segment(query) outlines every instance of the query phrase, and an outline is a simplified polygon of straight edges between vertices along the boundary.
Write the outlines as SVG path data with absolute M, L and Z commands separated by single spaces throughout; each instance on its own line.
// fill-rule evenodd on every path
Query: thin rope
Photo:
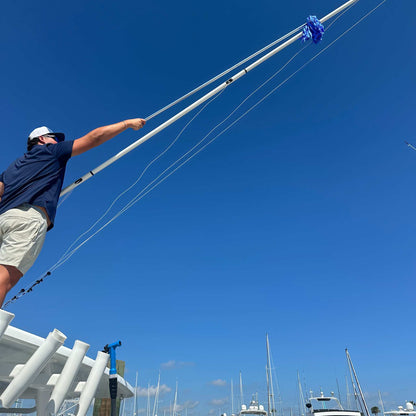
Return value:
M 300 30 L 301 30 L 304 25 L 304 23 L 287 34 L 276 40 L 258 51 L 229 68 L 220 74 L 219 74 L 181 97 L 162 108 L 145 118 L 147 121 L 167 110 L 182 101 L 214 82 L 245 63 L 252 59 L 256 57 L 263 52 L 267 50 L 291 36 Z
M 170 150 L 179 139 L 183 133 L 187 128 L 200 114 L 205 108 L 221 95 L 224 90 L 223 90 L 218 94 L 216 95 L 205 104 L 191 119 L 182 129 L 172 142 L 157 156 L 146 166 L 136 180 L 126 189 L 117 196 L 108 207 L 106 211 L 95 221 L 93 225 L 78 237 L 74 241 L 67 249 L 58 261 L 57 264 L 62 260 L 71 249 L 81 238 L 87 234 L 108 214 L 111 209 L 119 199 L 134 187 L 141 179 L 149 168 L 158 160 Z
M 306 66 L 317 58 L 322 53 L 330 47 L 337 41 L 345 35 L 367 17 L 371 14 L 379 7 L 388 0 L 384 0 L 348 29 L 339 36 L 321 51 L 316 54 L 302 66 L 274 88 L 267 94 L 234 121 L 188 158 L 144 193 L 142 192 L 128 204 L 106 224 L 102 228 L 108 225 L 120 215 L 140 200 L 152 190 L 165 180 L 176 171 L 203 150 L 210 144 L 228 130 L 272 94 Z M 216 126 L 196 145 L 190 150 L 187 154 L 197 147 L 201 143 L 219 126 L 225 122 L 236 110 L 235 109 L 222 121 Z M 161 175 L 172 167 L 175 164 L 173 164 L 164 171 Z M 246 98 L 243 102 L 244 102 L 248 99 Z M 237 108 L 243 104 L 241 103 Z M 179 159 L 179 160 L 183 158 L 183 156 Z
M 77 238 L 66 251 L 63 256 L 70 250 L 77 241 L 89 232 L 104 218 L 114 205 L 117 200 L 118 200 L 126 193 L 138 183 L 141 178 L 151 165 L 169 150 L 178 139 L 183 132 L 195 118 L 195 115 L 175 139 L 170 146 L 169 146 L 145 168 L 137 180 L 128 188 L 118 196 L 99 219 L 86 231 Z M 279 73 L 300 53 L 308 46 L 312 43 L 310 43 L 296 53 L 275 73 L 248 96 L 235 109 L 221 124 L 224 122 L 236 111 L 253 95 L 261 88 L 265 85 Z M 264 48 L 256 54 L 252 55 L 230 69 L 230 71 L 254 57 L 258 54 L 288 37 L 299 29 L 299 27 L 288 34 Z M 345 13 L 353 7 L 353 5 L 351 5 L 340 14 L 327 26 L 327 30 Z M 196 114 L 199 115 L 206 105 Z M 72 191 L 67 195 L 69 196 L 73 191 Z M 62 202 L 63 203 L 65 201 L 66 197 Z
M 72 190 L 66 194 L 62 199 L 60 199 L 58 204 L 57 207 L 58 208 L 68 199 L 71 194 L 72 194 L 73 190 Z
M 87 242 L 105 228 L 137 202 L 136 198 L 140 197 L 147 189 L 161 177 L 179 162 L 198 147 L 208 136 L 231 117 L 247 100 L 276 76 L 301 52 L 311 44 L 308 44 L 299 51 L 294 54 L 283 66 L 264 82 L 245 98 L 230 114 L 212 129 L 195 145 L 183 155 L 174 162 L 144 188 L 139 193 L 105 224 L 74 249 L 70 253 L 68 249 L 66 252 L 56 264 L 56 267 L 52 270 L 52 267 L 49 271 L 55 270 L 68 260 L 77 251 Z
M 406 141 L 405 140 L 406 145 L 413 150 L 416 151 L 416 149 L 413 145 Z
M 82 234 L 71 244 L 58 261 L 37 279 L 35 280 L 29 285 L 19 291 L 18 295 L 14 296 L 12 299 L 5 303 L 4 308 L 18 299 L 23 296 L 23 295 L 32 291 L 34 287 L 41 283 L 59 267 L 63 264 L 91 238 L 104 228 L 101 228 L 83 243 L 70 252 L 70 250 L 83 236 L 89 232 L 104 218 L 114 205 L 118 199 L 119 199 L 139 182 L 145 172 L 177 142 L 186 129 L 205 108 L 222 94 L 225 90 L 222 90 L 208 101 L 191 119 L 182 129 L 173 141 L 156 157 L 146 166 L 134 183 L 116 197 L 101 217 L 86 231 Z M 73 192 L 71 191 L 68 196 Z M 64 198 L 63 203 L 66 198 Z
M 145 192 L 148 188 L 179 162 L 201 144 L 210 134 L 227 120 L 254 94 L 271 80 L 279 73 L 301 52 L 311 44 L 308 44 L 299 51 L 294 54 L 284 65 L 250 94 L 224 119 L 218 124 L 202 139 L 187 152 L 174 162 L 160 174 L 144 188 L 128 203 L 115 215 L 106 223 L 92 234 L 80 244 L 71 251 L 70 250 L 74 245 L 78 241 L 101 221 L 121 195 L 125 194 L 128 190 L 121 193 L 113 202 L 103 215 L 85 232 L 76 239 L 65 252 L 58 261 L 36 280 L 27 286 L 5 304 L 4 308 L 23 296 L 23 295 L 32 291 L 34 287 L 41 283 L 48 277 L 58 268 L 71 258 L 77 251 L 91 239 L 109 225 L 132 206 L 164 180 L 159 181 L 154 187 L 150 188 L 148 192 Z M 174 141 L 165 151 L 173 145 L 186 128 L 202 110 L 200 110 L 182 130 Z M 132 188 L 142 176 L 141 174 L 138 179 L 128 189 Z M 142 173 L 143 174 L 153 162 L 152 160 Z M 209 101 L 210 102 L 221 94 L 218 94 Z M 202 108 L 206 108 L 207 104 Z M 176 168 L 172 173 L 177 170 Z M 171 175 L 169 174 L 166 178 Z M 158 157 L 153 160 L 158 159 Z
M 280 69 L 240 103 L 230 114 L 212 129 L 190 150 L 173 163 L 166 169 L 155 179 L 149 184 L 121 210 L 106 223 L 74 249 L 61 261 L 59 261 L 41 278 L 35 281 L 29 289 L 21 289 L 21 291 L 4 305 L 4 308 L 19 298 L 33 290 L 33 287 L 40 283 L 54 271 L 68 260 L 77 251 L 92 238 L 105 228 L 126 211 L 138 202 L 145 196 L 163 182 L 185 164 L 192 159 L 210 144 L 227 131 L 250 112 L 304 68 L 313 61 L 336 42 L 344 36 L 386 2 L 388 0 L 382 0 L 380 3 L 339 36 L 322 50 L 317 53 L 310 59 L 262 98 L 241 115 L 228 126 L 206 143 L 194 153 L 155 183 L 158 179 L 178 162 L 191 152 L 197 147 L 214 131 L 234 114 L 250 97 L 278 74 L 290 62 L 302 51 L 305 47 L 299 51 Z M 148 187 L 154 183 L 149 189 Z

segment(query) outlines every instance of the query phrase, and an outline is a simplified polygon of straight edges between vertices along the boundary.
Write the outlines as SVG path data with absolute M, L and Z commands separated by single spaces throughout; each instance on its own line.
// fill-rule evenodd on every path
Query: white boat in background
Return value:
M 65 401 L 76 400 L 76 408 L 71 411 L 77 416 L 85 416 L 94 398 L 110 398 L 109 385 L 109 370 L 107 366 L 109 359 L 109 354 L 99 351 L 95 360 L 85 356 L 89 345 L 81 341 L 76 340 L 72 349 L 62 346 L 67 337 L 55 328 L 45 339 L 9 325 L 15 315 L 0 309 L 0 413 L 11 413 L 26 414 L 36 412 L 37 416 L 57 415 L 65 406 Z M 132 397 L 134 393 L 133 389 L 121 376 L 117 375 L 117 398 L 123 398 Z M 16 402 L 21 403 L 21 399 L 32 399 L 36 402 L 33 408 L 13 408 Z
M 362 416 L 361 412 L 357 410 L 348 410 L 344 409 L 338 399 L 332 395 L 328 397 L 321 392 L 321 395 L 318 397 L 311 397 L 306 401 L 307 414 L 313 416 Z
M 414 405 L 410 402 L 406 402 L 405 407 L 401 406 L 398 406 L 398 408 L 399 409 L 386 412 L 383 413 L 386 415 L 392 415 L 399 416 L 397 415 L 403 416 L 412 415 L 416 415 L 416 410 L 415 412 Z
M 259 404 L 257 397 L 257 395 L 254 395 L 248 407 L 247 406 L 243 404 L 239 413 L 239 416 L 268 416 L 267 412 L 264 408 L 264 406 Z

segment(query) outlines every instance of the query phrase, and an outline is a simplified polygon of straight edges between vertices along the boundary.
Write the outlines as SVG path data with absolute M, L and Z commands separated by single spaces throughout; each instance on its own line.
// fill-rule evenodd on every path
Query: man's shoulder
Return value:
M 44 147 L 47 147 L 49 152 L 56 156 L 56 157 L 60 158 L 64 157 L 69 159 L 71 157 L 73 145 L 73 141 L 63 141 L 65 142 L 61 142 L 54 144 L 48 144 Z

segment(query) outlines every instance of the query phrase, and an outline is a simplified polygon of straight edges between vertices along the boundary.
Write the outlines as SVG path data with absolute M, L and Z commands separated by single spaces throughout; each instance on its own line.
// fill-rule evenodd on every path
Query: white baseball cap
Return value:
M 43 126 L 35 129 L 31 132 L 28 138 L 30 140 L 41 136 L 48 135 L 54 135 L 58 142 L 66 140 L 65 139 L 65 135 L 62 133 L 53 132 L 52 130 L 45 126 Z

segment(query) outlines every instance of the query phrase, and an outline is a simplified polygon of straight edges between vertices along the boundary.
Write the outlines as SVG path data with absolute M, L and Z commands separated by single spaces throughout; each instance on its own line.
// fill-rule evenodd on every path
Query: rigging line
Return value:
M 220 74 L 219 74 L 208 81 L 202 84 L 193 90 L 184 95 L 166 106 L 157 111 L 145 118 L 147 121 L 167 110 L 173 106 L 184 100 L 209 85 L 250 60 L 256 57 L 260 54 L 274 46 L 283 41 L 297 32 L 304 26 L 304 23 L 287 34 L 276 40 L 258 51 L 229 68 Z
M 416 151 L 416 149 L 413 145 L 406 141 L 405 140 L 406 145 L 410 148 Z
M 81 238 L 87 234 L 108 214 L 111 209 L 119 199 L 134 187 L 141 179 L 149 168 L 158 160 L 170 150 L 179 139 L 183 133 L 187 128 L 199 115 L 204 109 L 222 94 L 225 90 L 222 90 L 204 105 L 187 123 L 171 143 L 156 157 L 144 168 L 136 180 L 126 189 L 117 196 L 111 203 L 108 207 L 106 211 L 98 218 L 90 228 L 80 235 L 74 241 L 67 249 L 58 261 L 57 264 L 62 260 L 71 249 Z
M 193 151 L 215 130 L 229 119 L 248 99 L 277 75 L 301 52 L 310 45 L 310 43 L 305 46 L 299 51 L 295 53 L 293 57 L 288 60 L 285 64 L 268 79 L 264 82 L 251 93 L 224 119 L 212 129 L 195 145 L 178 159 L 169 166 L 144 188 L 134 197 L 116 214 L 106 223 L 70 252 L 67 249 L 66 255 L 62 256 L 60 260 L 53 266 L 49 269 L 51 272 L 55 270 L 67 261 L 85 244 L 92 238 L 113 222 L 117 218 L 133 206 L 137 202 L 141 199 L 141 195 L 145 196 L 148 194 L 147 189 L 181 160 L 191 153 Z M 160 182 L 158 182 L 155 187 L 152 187 L 149 192 L 155 188 Z
M 360 19 L 353 25 L 339 36 L 322 50 L 320 51 L 288 77 L 274 88 L 269 93 L 250 108 L 214 137 L 197 151 L 189 157 L 172 171 L 161 179 L 154 185 L 139 197 L 133 200 L 122 210 L 93 234 L 70 253 L 68 258 L 52 269 L 55 270 L 72 256 L 81 247 L 99 232 L 107 226 L 119 216 L 132 206 L 141 200 L 145 196 L 185 164 L 199 153 L 220 136 L 231 128 L 235 124 L 283 85 L 296 74 L 341 38 L 345 35 L 388 0 L 382 0 L 378 5 Z M 5 307 L 25 294 L 27 292 L 23 291 L 23 293 L 10 300 L 4 305 Z M 203 140 L 213 131 L 226 120 L 230 117 L 231 114 L 235 112 L 235 110 L 205 136 Z M 36 285 L 50 274 L 50 270 L 41 280 L 36 282 Z
M 68 194 L 64 195 L 64 196 L 61 200 L 60 199 L 58 204 L 57 207 L 58 208 L 69 198 L 73 191 L 70 191 Z
M 70 250 L 82 237 L 90 232 L 107 214 L 114 205 L 116 201 L 138 183 L 141 178 L 151 165 L 170 149 L 179 138 L 182 133 L 202 110 L 200 110 L 182 130 L 172 143 L 162 153 L 146 166 L 137 180 L 128 188 L 118 196 L 99 219 L 86 231 L 77 238 L 69 247 L 61 257 L 56 264 L 64 264 L 59 262 L 61 262 Z M 277 71 L 243 100 L 224 120 L 208 133 L 208 135 L 232 116 L 247 100 L 276 76 L 299 54 L 307 47 L 311 45 L 311 43 L 309 43 L 297 52 Z M 196 148 L 207 136 L 205 136 L 198 144 L 193 147 L 186 153 L 172 164 L 142 190 L 135 198 L 141 194 L 168 170 Z M 339 15 L 327 26 L 327 30 L 345 13 L 354 5 L 351 5 Z M 125 206 L 127 211 L 130 207 L 128 204 Z M 122 209 L 122 213 L 124 213 L 125 209 Z M 212 99 L 208 102 L 211 103 Z M 207 106 L 205 105 L 203 109 Z
M 270 81 L 277 75 L 300 53 L 306 48 L 312 44 L 310 42 L 299 51 L 294 54 L 284 65 L 243 100 L 225 119 L 218 124 L 199 142 L 161 173 L 141 191 L 117 214 L 82 243 L 76 247 L 71 251 L 67 250 L 58 262 L 55 263 L 49 270 L 49 272 L 53 272 L 67 261 L 85 244 L 92 238 L 100 232 L 112 222 L 126 211 L 137 202 L 139 202 L 134 200 L 141 195 L 149 187 L 179 161 L 185 157 L 197 147 L 216 129 L 233 115 L 249 98 Z M 190 122 L 184 127 L 186 128 L 190 123 Z M 215 97 L 219 97 L 218 93 Z M 80 236 L 76 241 L 79 241 Z M 183 129 L 180 134 L 182 135 Z M 101 219 L 106 215 L 104 214 Z M 71 247 L 76 243 L 74 242 Z M 94 224 L 93 228 L 97 224 Z M 88 232 L 87 230 L 84 235 Z M 195 116 L 191 121 L 196 117 Z
M 71 190 L 79 186 L 126 155 L 160 132 L 165 129 L 191 111 L 198 107 L 212 97 L 219 91 L 226 88 L 231 84 L 243 77 L 263 63 L 271 58 L 278 53 L 298 40 L 302 38 L 303 34 L 302 31 L 287 40 L 250 64 L 250 65 L 236 73 L 230 78 L 211 90 L 179 112 L 125 148 L 113 156 L 85 174 L 70 185 L 61 191 L 61 197 Z M 348 0 L 348 1 L 319 20 L 323 23 L 340 13 L 351 5 L 358 2 L 360 0 Z
M 162 176 L 171 169 L 179 161 L 190 153 L 202 143 L 203 143 L 208 136 L 234 114 L 240 106 L 259 89 L 270 80 L 274 77 L 272 76 L 252 93 L 241 103 L 223 120 L 212 129 L 194 146 L 180 158 L 163 171 L 163 172 L 148 185 L 105 224 L 97 230 L 79 245 L 71 252 L 69 253 L 67 258 L 62 261 L 55 269 L 59 267 L 81 248 L 85 244 L 92 238 L 100 232 L 149 193 L 190 160 L 236 123 L 261 102 L 265 99 L 260 100 L 257 104 L 253 106 L 241 116 L 234 121 L 234 122 L 224 129 L 206 144 L 186 159 L 164 177 Z M 274 91 L 288 81 L 292 77 L 289 77 L 273 90 Z M 301 52 L 299 50 L 295 55 L 295 56 Z M 156 181 L 161 177 L 162 177 L 157 183 Z M 266 97 L 270 96 L 269 92 Z M 302 50 L 309 45 L 309 44 L 302 49 Z M 281 71 L 279 70 L 275 75 Z M 293 56 L 290 61 L 294 58 Z
M 48 272 L 44 273 L 37 279 L 23 289 L 22 296 L 29 289 L 42 281 L 54 271 L 68 260 L 78 249 L 82 247 L 83 243 L 70 252 L 70 250 L 83 236 L 89 232 L 104 218 L 114 205 L 118 199 L 136 185 L 150 166 L 166 153 L 178 140 L 185 130 L 205 108 L 222 94 L 225 90 L 222 90 L 208 101 L 191 119 L 182 129 L 173 141 L 155 158 L 146 166 L 134 183 L 119 195 L 115 199 L 110 205 L 102 216 L 86 231 L 77 238 L 69 247 L 56 263 L 48 269 Z M 9 301 L 3 306 L 6 306 L 13 302 Z M 85 242 L 89 241 L 89 237 Z M 96 235 L 95 232 L 92 236 Z
M 151 188 L 143 194 L 128 207 L 129 208 L 136 203 L 146 195 L 157 186 L 165 180 L 177 170 L 203 150 L 210 144 L 220 136 L 228 130 L 242 118 L 250 112 L 255 108 L 269 96 L 282 86 L 297 73 L 314 60 L 322 53 L 351 30 L 362 21 L 371 14 L 378 8 L 388 0 L 383 0 L 374 8 L 348 29 L 339 36 L 324 49 L 313 56 L 309 61 L 304 64 L 297 70 L 278 85 L 264 97 L 251 107 L 244 113 L 214 137 L 196 152 L 183 162 L 167 175 L 164 177 Z M 204 138 L 205 138 L 215 129 L 214 127 Z M 222 124 L 223 122 L 219 123 Z
M 202 143 L 203 143 L 208 136 L 231 117 L 247 100 L 276 76 L 299 54 L 312 43 L 309 43 L 296 53 L 277 71 L 244 99 L 230 114 L 212 129 L 195 145 L 183 155 L 174 162 L 160 174 L 144 188 L 139 193 L 105 224 L 72 251 L 68 253 L 68 257 L 62 258 L 62 261 L 56 262 L 57 266 L 53 270 L 61 266 L 66 261 L 87 242 L 101 231 L 117 218 L 125 212 L 132 206 L 141 199 L 141 194 L 147 195 L 146 190 L 161 177 L 179 162 L 197 148 Z M 154 187 L 150 189 L 151 191 Z

